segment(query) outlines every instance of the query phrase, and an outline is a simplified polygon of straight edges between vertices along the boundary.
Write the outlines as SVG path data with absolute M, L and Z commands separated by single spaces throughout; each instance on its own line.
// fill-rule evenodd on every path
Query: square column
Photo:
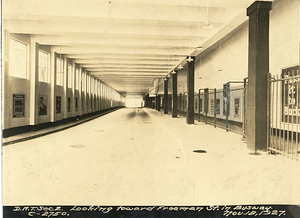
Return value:
M 30 108 L 30 125 L 34 125 L 38 124 L 38 97 L 36 93 L 37 93 L 38 86 L 38 82 L 39 62 L 39 45 L 37 42 L 33 41 L 31 41 L 30 46 L 30 53 L 31 57 L 30 62 Z
M 100 85 L 99 83 L 100 87 L 100 111 L 104 110 L 103 109 L 103 84 L 100 79 Z
M 56 78 L 57 74 L 56 69 L 56 61 L 57 53 L 53 50 L 51 48 L 50 61 L 50 81 L 50 122 L 55 122 L 56 120 L 56 104 L 55 94 Z
M 76 73 L 75 68 L 76 70 L 76 65 L 74 61 L 73 60 L 71 65 L 72 67 L 72 86 L 71 91 L 72 89 L 71 104 L 71 116 L 74 117 L 75 117 L 76 110 L 75 107 L 75 102 L 76 90 L 75 92 L 76 88 L 75 90 L 76 82 L 77 82 L 76 79 L 76 75 L 75 75 Z
M 180 93 L 179 100 L 179 109 L 181 112 L 182 104 L 182 93 Z
M 172 109 L 172 118 L 177 117 L 177 75 L 178 71 L 176 69 L 175 73 L 172 74 L 172 104 L 173 102 Z
M 82 67 L 80 66 L 78 70 L 78 89 L 79 93 L 78 102 L 78 111 L 80 116 L 83 115 L 82 106 Z
M 187 56 L 188 65 L 187 84 L 187 109 L 186 120 L 187 124 L 194 124 L 194 67 L 195 57 L 193 57 L 189 56 L 188 58 Z
M 269 12 L 273 3 L 269 2 L 255 1 L 247 10 L 247 16 L 249 16 L 249 43 L 248 66 L 248 76 L 249 82 L 248 82 L 247 105 L 247 134 L 248 148 L 254 151 L 267 149 L 268 127 L 268 118 L 267 114 L 268 110 L 267 104 L 268 98 L 268 85 L 269 63 Z
M 11 109 L 10 105 L 11 105 L 10 101 L 6 100 L 10 98 L 9 85 L 9 66 L 10 62 L 9 57 L 10 43 L 10 34 L 6 29 L 6 25 L 5 27 L 6 22 L 2 22 L 3 27 L 2 38 L 2 53 L 2 82 L 1 80 L 2 86 L 2 99 L 1 97 L 2 103 L 2 130 L 10 128 L 10 121 L 9 117 L 11 117 Z M 3 130 L 3 135 L 5 138 L 4 132 Z
M 164 109 L 164 114 L 168 114 L 168 81 L 167 77 L 164 81 L 164 105 L 163 103 Z
M 147 107 L 151 108 L 151 101 L 149 95 L 149 93 L 146 97 L 147 101 Z
M 157 95 L 158 105 L 158 111 L 162 110 L 161 109 L 160 107 L 161 101 L 161 96 L 159 95 Z
M 82 75 L 82 100 L 83 98 L 82 102 L 83 106 L 81 104 L 81 107 L 83 107 L 82 110 L 82 115 L 87 114 L 86 102 L 87 90 L 87 86 L 86 82 L 87 80 L 87 76 L 86 71 L 83 71 L 82 69 L 83 74 Z

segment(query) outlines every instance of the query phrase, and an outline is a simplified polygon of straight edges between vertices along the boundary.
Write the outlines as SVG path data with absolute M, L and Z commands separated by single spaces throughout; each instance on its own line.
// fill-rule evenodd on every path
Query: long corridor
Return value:
M 92 204 L 103 205 L 212 205 L 280 203 L 295 204 L 300 203 L 300 171 L 299 162 L 280 156 L 263 153 L 259 155 L 251 155 L 240 135 L 197 122 L 193 125 L 187 125 L 183 117 L 173 118 L 155 110 L 142 108 L 124 108 L 80 125 L 53 134 L 3 147 L 3 205 L 88 205 Z

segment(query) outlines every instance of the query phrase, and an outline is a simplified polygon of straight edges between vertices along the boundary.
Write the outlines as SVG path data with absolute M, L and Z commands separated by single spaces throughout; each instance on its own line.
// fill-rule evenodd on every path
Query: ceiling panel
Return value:
M 238 26 L 246 19 L 245 10 L 254 0 L 125 0 L 45 0 L 41 1 L 31 0 L 2 0 L 2 12 L 3 26 L 12 33 L 31 34 L 32 40 L 42 45 L 50 45 L 53 51 L 71 58 L 93 76 L 102 80 L 120 92 L 141 95 L 145 95 L 153 84 L 155 78 L 163 78 L 190 54 L 195 54 L 195 47 L 200 45 L 206 49 L 222 34 L 226 34 L 225 30 L 231 23 L 231 28 Z M 213 23 L 213 29 L 203 29 L 202 25 L 208 22 Z

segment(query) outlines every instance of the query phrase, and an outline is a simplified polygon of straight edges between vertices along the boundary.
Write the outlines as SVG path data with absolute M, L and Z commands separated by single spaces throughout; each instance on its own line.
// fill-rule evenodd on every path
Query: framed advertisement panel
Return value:
M 13 94 L 13 118 L 16 118 L 25 117 L 25 94 Z
M 61 113 L 61 97 L 60 96 L 56 96 L 56 112 L 57 114 Z
M 284 79 L 282 82 L 282 121 L 288 123 L 300 123 L 300 101 L 299 97 L 300 91 L 300 83 L 299 70 L 300 66 L 297 66 L 288 68 L 282 70 L 282 78 Z
M 40 95 L 39 98 L 39 110 L 38 115 L 47 115 L 47 108 L 48 96 L 46 95 Z

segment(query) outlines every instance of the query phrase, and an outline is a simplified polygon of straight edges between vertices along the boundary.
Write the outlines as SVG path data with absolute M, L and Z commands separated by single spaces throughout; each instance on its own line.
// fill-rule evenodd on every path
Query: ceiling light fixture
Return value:
M 209 21 L 209 12 L 208 1 L 210 0 L 207 0 L 207 20 L 202 26 L 203 29 L 211 29 L 215 26 Z
M 187 61 L 189 62 L 193 62 L 195 60 L 190 56 L 188 56 Z
M 203 47 L 202 46 L 199 46 L 195 47 L 196 52 L 197 51 L 199 51 L 203 50 Z

